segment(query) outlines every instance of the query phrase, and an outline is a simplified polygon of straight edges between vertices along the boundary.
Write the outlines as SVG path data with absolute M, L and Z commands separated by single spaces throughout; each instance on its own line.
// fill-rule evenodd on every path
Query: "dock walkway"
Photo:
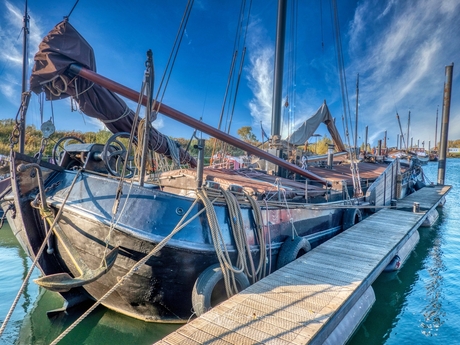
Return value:
M 396 209 L 383 209 L 319 246 L 298 259 L 273 273 L 162 339 L 158 344 L 322 344 L 371 285 L 414 232 L 420 227 L 430 210 L 436 207 L 451 188 L 450 186 L 428 186 L 399 201 Z M 413 202 L 420 203 L 420 211 L 416 213 L 412 212 Z

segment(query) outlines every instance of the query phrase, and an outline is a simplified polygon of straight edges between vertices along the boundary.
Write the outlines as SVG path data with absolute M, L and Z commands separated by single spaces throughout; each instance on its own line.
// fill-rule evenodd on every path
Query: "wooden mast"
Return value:
M 273 94 L 272 105 L 272 121 L 271 136 L 280 136 L 281 130 L 281 110 L 282 90 L 283 78 L 284 56 L 285 33 L 286 19 L 286 0 L 278 0 L 278 11 L 276 33 L 275 59 L 274 64 Z
M 27 89 L 27 56 L 27 52 L 29 28 L 28 4 L 27 0 L 25 2 L 25 10 L 23 20 L 23 55 L 22 78 L 22 86 L 21 101 L 23 105 L 23 108 L 21 112 L 20 124 L 19 137 L 19 152 L 24 153 L 25 144 L 26 110 L 24 104 L 24 100 Z
M 163 103 L 159 104 L 159 113 L 160 113 L 216 138 L 241 149 L 251 154 L 255 155 L 305 177 L 326 184 L 326 180 L 321 177 L 262 150 L 198 120 L 170 107 Z M 133 101 L 138 103 L 139 97 L 138 92 L 111 80 L 79 65 L 73 64 L 69 67 L 69 72 L 93 82 L 107 89 Z M 144 95 L 142 98 L 142 104 L 146 106 L 147 99 Z

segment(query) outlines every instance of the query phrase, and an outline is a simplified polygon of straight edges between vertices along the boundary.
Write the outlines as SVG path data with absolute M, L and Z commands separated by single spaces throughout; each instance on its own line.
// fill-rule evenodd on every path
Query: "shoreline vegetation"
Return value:
M 45 149 L 44 156 L 50 156 L 54 145 L 60 138 L 72 136 L 80 139 L 88 143 L 99 143 L 104 144 L 113 134 L 109 131 L 104 129 L 97 132 L 63 131 L 57 131 L 50 137 L 49 142 Z M 9 155 L 10 150 L 11 136 L 16 123 L 13 119 L 0 120 L 0 154 L 5 156 Z M 29 125 L 26 129 L 25 148 L 25 153 L 31 155 L 35 154 L 39 151 L 42 144 L 42 132 L 33 125 Z M 249 125 L 240 128 L 237 132 L 240 139 L 262 149 L 268 148 L 268 142 L 259 142 L 256 136 Z M 315 154 L 326 154 L 328 146 L 333 140 L 325 136 L 315 142 L 309 144 L 309 149 L 314 150 Z M 171 138 L 180 144 L 183 148 L 190 147 L 189 151 L 192 155 L 196 155 L 194 146 L 196 139 L 192 140 L 191 145 L 189 145 L 189 139 L 181 138 Z M 214 138 L 206 140 L 205 151 L 205 156 L 210 157 L 215 147 Z M 228 155 L 239 156 L 247 154 L 238 148 L 230 147 L 226 147 Z M 448 141 L 448 148 L 460 148 L 460 139 Z M 458 153 L 447 153 L 447 158 L 460 158 L 460 152 Z

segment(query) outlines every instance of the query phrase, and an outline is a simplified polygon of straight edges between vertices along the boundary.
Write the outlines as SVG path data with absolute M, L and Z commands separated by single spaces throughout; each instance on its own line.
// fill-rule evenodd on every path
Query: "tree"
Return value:
M 241 139 L 242 140 L 253 145 L 259 144 L 255 134 L 253 133 L 252 132 L 252 127 L 250 126 L 244 126 L 237 130 L 237 133 Z
M 333 144 L 332 140 L 325 135 L 317 142 L 316 152 L 318 155 L 322 155 L 327 153 L 329 144 Z

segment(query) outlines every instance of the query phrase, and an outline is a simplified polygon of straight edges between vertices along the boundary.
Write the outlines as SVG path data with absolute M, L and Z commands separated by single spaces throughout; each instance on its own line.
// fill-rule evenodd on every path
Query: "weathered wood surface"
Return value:
M 450 190 L 450 186 L 430 186 L 420 190 L 398 202 L 398 208 L 403 206 L 407 210 L 389 209 L 383 209 L 265 278 L 164 338 L 156 344 L 322 344 L 358 299 L 374 281 L 417 228 L 422 224 L 428 210 L 437 206 L 445 194 Z M 408 212 L 407 208 L 412 208 L 413 202 L 420 202 L 421 212 Z
M 412 208 L 415 201 L 420 204 L 420 209 L 425 211 L 437 206 L 437 205 L 441 200 L 443 195 L 447 194 L 451 187 L 452 186 L 441 186 L 435 185 L 425 187 L 414 193 L 409 195 L 403 199 L 397 201 L 397 208 L 405 208 L 403 207 Z

